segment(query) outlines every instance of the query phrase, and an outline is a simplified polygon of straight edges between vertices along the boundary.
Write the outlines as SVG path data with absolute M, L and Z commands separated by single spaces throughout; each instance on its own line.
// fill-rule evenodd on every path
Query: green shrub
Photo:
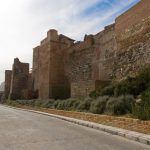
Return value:
M 126 114 L 129 113 L 131 114 L 133 111 L 133 107 L 135 103 L 135 98 L 131 95 L 124 95 L 126 96 L 122 96 L 122 100 L 124 101 L 124 107 L 126 110 Z
M 16 100 L 17 103 L 21 105 L 34 106 L 36 100 Z
M 101 114 L 104 113 L 106 106 L 106 104 L 109 98 L 108 96 L 103 96 L 105 97 L 98 97 L 96 100 L 92 101 L 90 108 L 90 112 L 97 114 Z
M 109 96 L 113 96 L 114 94 L 114 85 L 112 84 L 109 85 L 103 88 L 99 88 L 93 91 L 89 94 L 90 97 L 95 99 L 99 97 L 100 96 L 105 96 L 105 95 Z
M 123 110 L 124 105 L 123 101 L 122 101 L 117 98 L 113 97 L 114 98 L 110 98 L 106 105 L 106 112 L 111 115 L 120 115 L 125 114 L 124 109 Z
M 129 113 L 133 112 L 132 111 L 132 107 L 134 102 L 134 98 L 133 97 L 128 95 L 128 96 L 113 97 L 109 99 L 106 105 L 106 113 L 113 115 L 123 115 Z
M 66 100 L 65 101 L 65 109 L 68 110 L 77 110 L 80 103 L 80 100 L 71 98 Z
M 115 89 L 114 84 L 110 84 L 110 85 L 101 90 L 100 95 L 102 96 L 106 95 L 109 96 L 113 96 L 114 94 L 114 87 Z
M 58 103 L 56 108 L 60 110 L 64 110 L 64 101 L 62 100 L 57 100 L 57 104 Z
M 7 105 L 16 106 L 19 104 L 15 101 L 11 100 L 7 100 L 6 103 Z
M 101 89 L 102 88 L 99 88 L 93 91 L 89 94 L 89 97 L 95 99 L 101 95 L 100 93 Z
M 143 68 L 139 74 L 135 77 L 129 77 L 126 79 L 120 82 L 116 85 L 114 93 L 115 93 L 115 97 L 116 96 L 122 95 L 129 94 L 136 96 L 143 92 L 144 91 L 149 88 L 150 84 L 150 67 L 147 67 Z
M 150 89 L 144 92 L 143 93 L 141 97 L 141 101 L 136 103 L 134 107 L 133 114 L 133 115 L 139 119 L 146 120 L 150 120 Z
M 73 106 L 72 104 L 71 110 L 77 110 L 80 103 L 80 100 L 76 100 L 75 102 L 74 100 Z
M 79 104 L 77 109 L 80 111 L 89 111 L 92 100 L 93 99 L 88 98 L 84 98 L 86 99 L 80 101 L 80 104 Z
M 36 100 L 34 105 L 37 107 L 42 107 L 42 105 L 44 102 L 44 100 Z
M 43 100 L 41 103 L 41 107 L 48 108 L 52 108 L 54 101 L 55 100 Z
M 59 100 L 55 100 L 52 106 L 53 109 L 57 109 L 60 101 Z
M 128 78 L 124 80 L 119 82 L 115 85 L 114 92 L 114 96 L 117 96 L 129 94 L 136 96 L 139 95 L 140 92 L 144 90 L 142 89 L 141 88 L 140 79 L 139 81 L 138 77 L 132 78 L 134 77 L 128 77 Z
M 27 103 L 27 105 L 31 106 L 35 106 L 35 101 L 37 100 L 29 100 Z

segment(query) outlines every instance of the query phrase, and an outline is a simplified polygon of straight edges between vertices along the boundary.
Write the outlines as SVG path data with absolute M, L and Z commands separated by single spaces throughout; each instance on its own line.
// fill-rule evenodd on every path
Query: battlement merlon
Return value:
M 54 29 L 50 29 L 47 33 L 47 40 L 50 41 L 58 41 L 59 39 L 58 31 Z

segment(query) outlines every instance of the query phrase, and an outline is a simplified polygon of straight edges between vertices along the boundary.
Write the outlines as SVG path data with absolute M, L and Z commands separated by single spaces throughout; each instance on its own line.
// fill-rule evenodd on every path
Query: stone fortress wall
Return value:
M 91 91 L 95 90 L 98 86 L 103 86 L 109 82 L 113 79 L 120 80 L 128 76 L 134 76 L 144 66 L 150 64 L 150 4 L 149 0 L 142 0 L 129 10 L 117 18 L 116 17 L 115 23 L 104 28 L 104 30 L 100 32 L 95 35 L 85 35 L 84 41 L 78 42 L 74 42 L 74 40 L 66 36 L 61 34 L 59 35 L 57 31 L 53 29 L 47 32 L 47 37 L 41 41 L 40 45 L 33 49 L 33 68 L 31 76 L 25 79 L 19 79 L 24 84 L 20 84 L 22 88 L 15 88 L 15 84 L 19 84 L 17 82 L 10 82 L 10 76 L 18 78 L 13 72 L 6 72 L 5 91 L 7 96 L 10 88 L 10 95 L 12 95 L 14 89 L 14 93 L 18 93 L 18 91 L 24 91 L 24 89 L 30 89 L 33 93 L 37 93 L 34 96 L 41 99 L 56 98 L 56 99 L 61 98 L 87 96 Z M 23 81 L 30 79 L 31 84 L 27 86 Z M 28 67 L 26 68 L 27 72 L 25 70 L 25 75 L 28 75 Z M 14 86 L 10 85 L 13 83 Z M 18 96 L 21 97 L 22 95 Z

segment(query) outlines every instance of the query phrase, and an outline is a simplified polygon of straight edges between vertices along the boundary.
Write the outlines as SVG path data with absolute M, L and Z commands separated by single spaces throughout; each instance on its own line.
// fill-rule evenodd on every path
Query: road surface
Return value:
M 70 123 L 57 119 L 47 116 L 30 112 L 23 111 L 10 108 L 0 105 L 0 150 L 150 150 L 150 146 L 138 143 L 118 136 L 112 135 L 92 129 Z

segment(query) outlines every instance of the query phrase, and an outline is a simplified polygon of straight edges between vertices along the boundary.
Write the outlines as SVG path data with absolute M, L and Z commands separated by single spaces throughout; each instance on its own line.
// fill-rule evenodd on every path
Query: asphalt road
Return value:
M 150 150 L 150 146 L 131 141 L 121 137 L 101 132 L 96 130 L 81 126 L 70 123 L 57 119 L 47 116 L 25 111 L 17 110 L 0 105 L 0 150 Z

